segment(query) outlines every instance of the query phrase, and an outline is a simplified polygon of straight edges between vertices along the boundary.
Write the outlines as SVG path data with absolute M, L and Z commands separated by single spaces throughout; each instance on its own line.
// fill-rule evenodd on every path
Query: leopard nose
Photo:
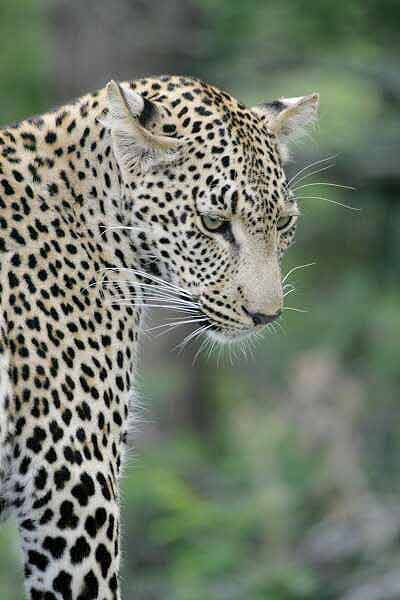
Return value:
M 243 308 L 244 312 L 253 320 L 254 325 L 265 325 L 274 321 L 280 316 L 282 311 L 278 310 L 275 314 L 269 315 L 258 312 L 252 312 L 247 309 L 244 305 Z

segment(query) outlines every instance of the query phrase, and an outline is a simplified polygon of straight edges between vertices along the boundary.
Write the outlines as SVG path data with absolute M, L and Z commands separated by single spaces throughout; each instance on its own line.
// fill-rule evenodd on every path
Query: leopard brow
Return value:
M 195 204 L 197 212 L 201 215 L 214 215 L 222 218 L 227 219 L 236 214 L 238 201 L 239 193 L 236 187 L 232 190 L 231 186 L 225 183 L 217 192 L 213 191 L 210 195 L 211 200 L 215 202 L 210 206 L 206 208 L 199 207 L 197 200 Z M 230 206 L 226 196 L 229 191 L 231 191 L 230 198 Z

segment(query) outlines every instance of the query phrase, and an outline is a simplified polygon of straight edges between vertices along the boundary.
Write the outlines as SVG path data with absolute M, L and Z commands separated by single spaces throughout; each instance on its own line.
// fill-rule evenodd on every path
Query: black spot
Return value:
M 74 508 L 73 504 L 69 501 L 66 500 L 61 503 L 60 509 L 60 518 L 57 523 L 57 527 L 60 529 L 74 529 L 77 527 L 79 520 L 77 516 L 74 512 Z
M 31 458 L 26 456 L 25 456 L 22 461 L 20 465 L 19 471 L 21 475 L 25 475 L 26 474 L 31 463 Z
M 12 171 L 14 177 L 17 182 L 21 182 L 23 180 L 23 176 L 19 171 L 15 170 Z
M 50 424 L 49 428 L 52 435 L 53 442 L 56 443 L 62 438 L 64 434 L 63 429 L 59 426 L 55 420 L 53 420 Z
M 86 537 L 80 536 L 76 541 L 73 547 L 71 548 L 70 553 L 71 560 L 73 564 L 78 564 L 84 561 L 90 554 L 90 547 L 86 540 Z
M 110 578 L 109 583 L 110 590 L 115 593 L 118 587 L 118 582 L 116 574 L 114 573 L 112 577 Z
M 13 228 L 10 233 L 10 237 L 18 243 L 22 245 L 26 245 L 26 244 L 25 240 L 15 228 Z
M 111 513 L 109 517 L 109 522 L 106 534 L 107 534 L 108 539 L 111 541 L 113 540 L 114 534 L 115 519 L 113 515 Z
M 2 185 L 4 189 L 4 191 L 6 195 L 13 195 L 15 192 L 11 185 L 9 183 L 6 179 L 2 179 L 1 182 Z
M 63 600 L 72 600 L 72 589 L 71 591 L 72 576 L 68 573 L 62 570 L 58 575 L 53 581 L 53 588 L 55 592 L 61 594 Z
M 49 131 L 48 131 L 45 137 L 45 139 L 46 143 L 51 144 L 55 143 L 57 139 L 57 136 L 55 132 Z
M 71 475 L 69 470 L 64 464 L 59 470 L 55 471 L 54 476 L 54 480 L 57 490 L 61 490 L 65 488 L 65 483 L 69 481 L 71 477 Z
M 49 448 L 51 449 L 46 452 L 45 456 L 44 456 L 48 463 L 52 464 L 51 465 L 56 462 L 57 458 L 57 454 L 54 448 Z
M 32 507 L 35 509 L 43 508 L 50 501 L 52 497 L 52 490 L 49 490 L 43 497 L 39 498 L 33 503 Z
M 105 545 L 100 543 L 96 550 L 95 556 L 96 560 L 100 565 L 103 578 L 106 578 L 107 575 L 112 562 L 112 558 Z
M 85 524 L 85 528 L 87 532 L 91 537 L 95 537 L 98 531 L 103 527 L 105 523 L 107 518 L 107 514 L 105 508 L 98 508 L 95 513 L 95 517 L 91 516 L 87 517 Z
M 44 429 L 38 426 L 36 426 L 33 431 L 33 435 L 27 439 L 27 447 L 33 451 L 33 452 L 38 453 L 42 448 L 42 443 L 46 437 L 46 434 Z
M 163 125 L 163 131 L 167 134 L 171 134 L 175 133 L 176 129 L 176 126 L 172 124 L 165 124 L 167 125 Z
M 36 488 L 40 490 L 43 490 L 46 484 L 48 476 L 47 471 L 42 467 L 39 471 L 34 480 Z
M 58 188 L 57 184 L 53 183 L 52 183 L 48 185 L 48 191 L 50 195 L 51 196 L 55 196 L 58 192 Z
M 46 536 L 43 543 L 43 548 L 48 551 L 54 559 L 58 559 L 62 557 L 66 546 L 66 541 L 63 537 L 59 536 L 56 537 Z
M 111 501 L 111 496 L 109 488 L 106 480 L 103 474 L 99 472 L 97 475 L 97 480 L 100 485 L 103 496 L 107 501 Z
M 79 501 L 80 506 L 87 506 L 88 502 L 88 498 L 95 494 L 95 489 L 93 481 L 89 474 L 84 473 L 81 477 L 81 482 L 73 487 L 71 492 L 74 497 Z
M 37 567 L 40 571 L 44 571 L 47 567 L 49 562 L 48 558 L 44 555 L 36 551 L 32 550 L 28 551 L 28 564 Z
M 78 600 L 97 600 L 99 591 L 99 586 L 98 581 L 92 570 L 85 575 L 84 580 L 83 588 L 81 593 L 78 597 Z
M 51 521 L 54 515 L 53 511 L 49 508 L 47 508 L 40 519 L 39 523 L 42 525 L 45 525 Z
M 223 157 L 221 161 L 223 166 L 227 168 L 228 166 L 229 168 L 230 160 L 229 155 L 228 157 L 227 155 Z
M 20 527 L 28 531 L 34 531 L 36 528 L 35 523 L 30 519 L 25 519 L 25 520 L 21 522 Z

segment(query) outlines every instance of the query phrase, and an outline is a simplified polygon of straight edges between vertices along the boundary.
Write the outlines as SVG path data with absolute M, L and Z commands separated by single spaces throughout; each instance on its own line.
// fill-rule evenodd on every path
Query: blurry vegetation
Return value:
M 324 181 L 357 187 L 355 192 L 320 186 L 304 189 L 304 195 L 322 196 L 363 209 L 357 213 L 317 199 L 305 199 L 297 243 L 285 260 L 285 269 L 314 261 L 315 265 L 291 275 L 298 291 L 287 298 L 291 306 L 309 309 L 307 313 L 286 312 L 283 334 L 271 335 L 256 349 L 255 359 L 240 356 L 232 368 L 228 358 L 202 356 L 193 368 L 190 350 L 181 357 L 168 352 L 175 342 L 166 339 L 159 354 L 159 341 L 148 342 L 137 387 L 146 407 L 136 444 L 135 459 L 128 465 L 123 488 L 124 571 L 125 599 L 146 600 L 380 600 L 400 598 L 400 437 L 398 433 L 400 418 L 400 206 L 399 202 L 400 102 L 399 40 L 400 4 L 394 0 L 321 0 L 311 3 L 304 0 L 196 0 L 170 3 L 120 0 L 112 2 L 2 2 L 0 9 L 1 50 L 1 122 L 44 110 L 69 94 L 99 86 L 112 76 L 132 77 L 148 72 L 185 71 L 227 88 L 248 104 L 318 90 L 321 94 L 321 120 L 311 138 L 293 148 L 294 162 L 288 166 L 289 176 L 308 163 L 334 155 L 334 166 L 303 182 Z M 0 598 L 20 600 L 21 592 L 15 583 L 19 569 L 12 525 L 2 530 L 0 541 Z M 95 38 L 102 49 L 92 50 Z

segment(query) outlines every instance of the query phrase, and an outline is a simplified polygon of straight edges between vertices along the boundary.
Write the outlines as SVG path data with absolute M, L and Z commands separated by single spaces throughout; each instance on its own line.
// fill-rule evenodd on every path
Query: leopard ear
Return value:
M 133 91 L 125 84 L 121 85 L 111 80 L 107 85 L 108 113 L 98 120 L 111 131 L 114 153 L 125 180 L 130 180 L 133 174 L 144 173 L 151 169 L 176 161 L 180 156 L 180 151 L 186 141 L 182 138 L 176 138 L 154 134 L 146 128 L 146 123 L 161 119 L 160 112 L 156 105 L 140 94 Z
M 262 117 L 266 119 L 268 127 L 277 137 L 280 142 L 284 144 L 294 139 L 297 139 L 305 135 L 307 127 L 315 123 L 317 119 L 317 112 L 319 101 L 319 96 L 316 92 L 310 95 L 293 98 L 283 98 L 276 101 L 264 103 L 256 106 L 251 109 Z

